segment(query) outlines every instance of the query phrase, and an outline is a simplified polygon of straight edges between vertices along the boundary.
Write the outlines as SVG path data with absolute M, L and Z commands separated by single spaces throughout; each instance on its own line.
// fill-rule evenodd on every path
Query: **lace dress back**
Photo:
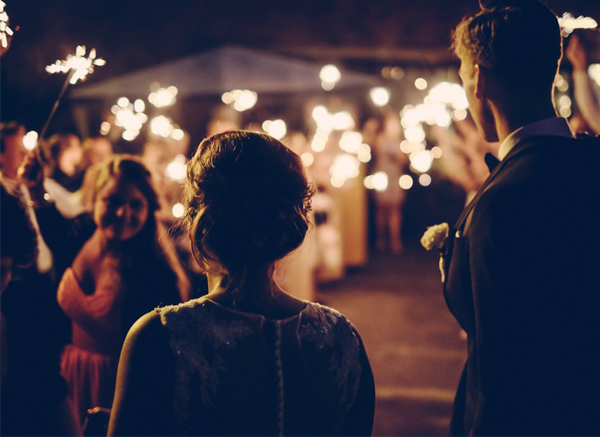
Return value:
M 170 346 L 177 359 L 177 377 L 173 400 L 173 409 L 177 422 L 177 432 L 182 435 L 336 435 L 356 399 L 361 377 L 361 343 L 349 321 L 341 314 L 325 306 L 308 302 L 300 314 L 281 320 L 268 319 L 260 315 L 239 312 L 202 298 L 184 304 L 157 309 L 169 335 Z

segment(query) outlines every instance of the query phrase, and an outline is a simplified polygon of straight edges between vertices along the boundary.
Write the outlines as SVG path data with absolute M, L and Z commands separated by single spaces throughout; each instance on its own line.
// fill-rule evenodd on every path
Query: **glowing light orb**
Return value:
M 328 65 L 323 66 L 320 71 L 319 76 L 321 80 L 323 88 L 327 90 L 331 90 L 337 84 L 341 78 L 341 73 L 339 69 L 335 65 L 331 64 L 326 64 Z
M 175 218 L 180 218 L 184 216 L 185 210 L 184 206 L 180 203 L 176 203 L 172 208 L 172 213 Z
M 386 191 L 388 187 L 388 176 L 385 172 L 381 171 L 374 174 L 372 179 L 373 189 L 380 192 Z
M 336 130 L 346 130 L 354 128 L 355 123 L 351 115 L 348 111 L 340 111 L 340 112 L 333 114 L 332 123 L 333 121 L 333 128 Z
M 428 86 L 428 81 L 423 78 L 420 77 L 416 79 L 414 83 L 415 87 L 420 90 L 425 90 Z
M 258 96 L 256 92 L 247 89 L 243 90 L 239 89 L 235 89 L 222 95 L 222 100 L 225 104 L 232 105 L 235 110 L 239 112 L 245 111 L 254 107 L 257 102 Z
M 185 156 L 180 154 L 175 157 L 167 166 L 165 170 L 165 175 L 172 181 L 183 183 L 186 177 L 186 160 Z
M 569 96 L 565 95 L 564 95 L 559 98 L 559 103 L 561 106 L 565 106 L 570 107 L 572 103 L 572 102 Z
M 381 87 L 375 87 L 370 90 L 370 96 L 374 104 L 379 107 L 382 107 L 388 104 L 390 99 L 390 92 L 387 88 Z
M 306 152 L 304 153 L 302 153 L 300 157 L 302 162 L 305 167 L 310 167 L 314 162 L 314 156 L 312 153 Z
M 568 90 L 569 86 L 568 82 L 567 82 L 561 74 L 557 74 L 555 81 L 555 87 L 560 91 L 565 92 Z
M 443 152 L 442 148 L 438 146 L 434 146 L 431 150 L 431 154 L 434 159 L 438 159 L 442 157 L 443 153 Z
M 468 115 L 466 110 L 464 109 L 455 109 L 452 114 L 452 118 L 457 121 L 461 121 L 466 119 L 467 115 Z
M 105 121 L 104 120 L 101 124 L 100 129 L 100 134 L 103 135 L 108 135 L 111 129 L 111 125 L 109 122 Z
M 563 117 L 568 118 L 572 113 L 572 111 L 570 107 L 568 106 L 561 106 L 559 110 L 559 114 Z
M 330 173 L 333 178 L 340 179 L 344 181 L 357 177 L 359 175 L 360 163 L 356 157 L 352 155 L 348 154 L 340 154 L 335 157 L 332 165 L 330 168 Z
M 345 182 L 345 179 L 339 176 L 335 175 L 332 175 L 330 181 L 331 185 L 336 188 L 342 188 Z
M 175 128 L 172 133 L 171 136 L 172 139 L 179 141 L 185 138 L 185 133 L 182 129 L 176 128 Z
M 433 158 L 430 151 L 424 150 L 425 151 L 415 152 L 411 153 L 409 156 L 411 167 L 415 170 L 421 173 L 427 172 L 431 167 L 433 160 Z
M 160 88 L 155 91 L 151 92 L 148 97 L 148 101 L 158 108 L 163 107 L 170 106 L 174 104 L 178 93 L 178 89 L 174 86 L 170 86 L 167 88 Z
M 329 113 L 326 107 L 322 106 L 323 105 L 319 105 L 312 109 L 312 117 L 315 121 L 317 125 L 318 130 L 326 132 L 329 132 L 333 130 L 333 115 Z
M 363 163 L 367 163 L 371 161 L 372 157 L 371 152 L 371 148 L 368 144 L 362 143 L 359 147 L 357 153 L 357 157 L 359 161 Z
M 287 131 L 287 127 L 285 121 L 281 119 L 270 121 L 272 120 L 266 120 L 262 125 L 263 130 L 273 137 L 278 139 L 282 139 L 286 135 Z
M 399 179 L 398 183 L 401 188 L 406 190 L 410 189 L 413 185 L 414 183 L 413 178 L 409 175 L 402 175 Z
M 171 120 L 164 116 L 161 115 L 156 117 L 151 120 L 150 125 L 151 132 L 162 137 L 167 138 L 171 135 L 174 129 L 171 123 Z
M 320 152 L 324 150 L 326 146 L 328 139 L 328 134 L 326 134 L 322 132 L 317 132 L 313 138 L 311 142 L 311 146 L 312 150 L 316 152 Z
M 410 126 L 406 128 L 404 132 L 405 138 L 409 141 L 413 143 L 418 143 L 424 140 L 425 138 L 425 133 L 423 129 L 420 125 L 416 125 L 418 126 Z
M 30 131 L 28 132 L 27 132 L 23 139 L 23 144 L 25 148 L 25 149 L 30 151 L 35 149 L 38 145 L 38 133 L 35 131 Z
M 428 174 L 423 174 L 419 176 L 419 182 L 421 186 L 428 186 L 431 184 L 432 180 L 431 176 Z
M 359 132 L 351 131 L 347 131 L 342 134 L 339 142 L 339 146 L 344 152 L 350 153 L 357 154 L 362 143 L 363 137 Z

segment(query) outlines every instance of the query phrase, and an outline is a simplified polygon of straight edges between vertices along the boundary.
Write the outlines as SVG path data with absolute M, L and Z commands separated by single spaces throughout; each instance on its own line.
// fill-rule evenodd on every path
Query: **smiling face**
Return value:
M 143 228 L 148 218 L 149 212 L 148 200 L 136 186 L 131 183 L 123 181 L 116 177 L 111 177 L 102 188 L 98 192 L 94 206 L 94 220 L 99 229 L 105 236 L 109 240 L 115 240 L 120 241 L 130 239 L 139 233 Z

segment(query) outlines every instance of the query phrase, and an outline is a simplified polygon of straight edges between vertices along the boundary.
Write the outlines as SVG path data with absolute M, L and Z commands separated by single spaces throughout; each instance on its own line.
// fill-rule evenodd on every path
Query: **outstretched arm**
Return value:
M 596 134 L 600 134 L 600 105 L 591 79 L 588 74 L 589 60 L 585 48 L 577 35 L 571 35 L 565 54 L 573 67 L 572 77 L 573 77 L 574 94 L 576 102 L 585 120 L 589 126 Z

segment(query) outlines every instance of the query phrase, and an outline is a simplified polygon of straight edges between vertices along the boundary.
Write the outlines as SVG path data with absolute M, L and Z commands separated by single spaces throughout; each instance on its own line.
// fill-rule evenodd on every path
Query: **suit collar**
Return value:
M 500 146 L 498 153 L 498 159 L 503 160 L 516 145 L 531 137 L 540 136 L 555 136 L 573 138 L 573 135 L 565 118 L 557 117 L 553 117 L 551 118 L 543 119 L 523 126 L 517 129 L 507 136 Z

